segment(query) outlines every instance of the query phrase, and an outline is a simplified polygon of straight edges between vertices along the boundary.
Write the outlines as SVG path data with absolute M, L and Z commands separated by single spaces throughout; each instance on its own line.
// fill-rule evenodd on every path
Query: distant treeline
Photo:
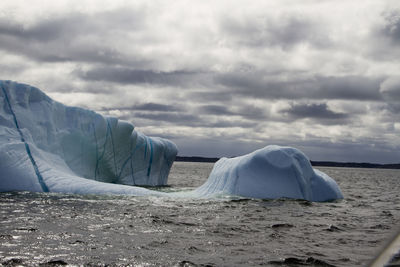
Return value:
M 392 169 L 400 169 L 400 163 L 398 164 L 381 164 L 367 163 L 363 163 L 345 162 L 347 163 L 340 162 L 318 161 L 311 161 L 312 166 L 336 167 L 340 167 L 361 168 L 371 168 Z M 213 163 L 219 160 L 219 158 L 198 157 L 196 156 L 191 157 L 181 156 L 177 156 L 175 160 L 175 161 L 192 162 L 209 162 Z
M 359 163 L 349 162 L 345 163 L 341 162 L 337 162 L 319 161 L 311 161 L 311 164 L 314 166 L 336 167 L 342 167 L 361 168 L 372 168 L 391 169 L 400 169 L 400 163 L 398 164 L 385 164 L 365 163 Z
M 176 157 L 175 161 L 192 162 L 211 162 L 213 163 L 219 160 L 219 158 L 215 158 L 199 157 L 196 156 L 192 157 L 180 156 L 176 156 Z

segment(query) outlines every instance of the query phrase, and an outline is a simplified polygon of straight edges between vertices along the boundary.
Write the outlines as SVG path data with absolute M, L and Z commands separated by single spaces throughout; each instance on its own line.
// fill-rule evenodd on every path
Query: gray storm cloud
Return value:
M 203 1 L 189 4 L 184 1 L 113 1 L 95 5 L 90 1 L 34 1 L 28 6 L 17 1 L 5 0 L 0 3 L 0 78 L 19 81 L 39 87 L 61 102 L 93 109 L 108 115 L 131 121 L 145 133 L 170 138 L 178 144 L 181 155 L 228 156 L 243 154 L 267 144 L 293 145 L 299 148 L 316 160 L 400 162 L 399 85 L 398 71 L 400 63 L 400 4 L 396 1 L 290 1 L 255 1 L 250 4 L 246 1 Z M 344 147 L 347 152 L 339 154 Z

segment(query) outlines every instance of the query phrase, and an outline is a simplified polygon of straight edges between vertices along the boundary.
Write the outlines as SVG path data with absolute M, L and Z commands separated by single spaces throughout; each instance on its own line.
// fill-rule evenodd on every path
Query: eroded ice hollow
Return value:
M 306 156 L 297 149 L 287 147 L 269 146 L 244 156 L 229 159 L 223 158 L 217 162 L 205 184 L 190 192 L 165 193 L 140 187 L 140 185 L 158 186 L 167 184 L 168 174 L 177 153 L 176 145 L 169 140 L 147 136 L 134 130 L 133 124 L 113 118 L 107 118 L 90 110 L 66 106 L 51 99 L 38 89 L 30 86 L 8 81 L 0 81 L 0 191 L 19 191 L 52 192 L 87 194 L 125 194 L 139 196 L 151 195 L 177 197 L 212 198 L 229 195 L 263 199 L 284 198 L 306 199 L 312 201 L 325 201 L 343 198 L 341 191 L 335 181 L 325 174 L 312 168 Z

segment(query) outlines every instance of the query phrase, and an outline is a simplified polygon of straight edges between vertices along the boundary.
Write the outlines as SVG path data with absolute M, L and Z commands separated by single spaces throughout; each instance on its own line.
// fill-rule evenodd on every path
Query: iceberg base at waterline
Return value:
M 8 81 L 0 81 L 0 192 L 11 191 L 54 192 L 85 194 L 123 194 L 137 196 L 158 196 L 204 198 L 214 198 L 224 196 L 235 196 L 266 199 L 283 198 L 305 199 L 311 201 L 327 201 L 343 198 L 341 191 L 335 181 L 325 174 L 312 168 L 306 156 L 296 148 L 273 146 L 269 146 L 240 157 L 220 159 L 215 165 L 207 181 L 200 187 L 188 192 L 165 193 L 140 187 L 144 185 L 151 186 L 166 185 L 169 172 L 177 153 L 177 146 L 169 140 L 147 136 L 135 130 L 132 124 L 110 117 L 105 117 L 95 112 L 80 108 L 66 106 L 53 100 L 35 87 Z

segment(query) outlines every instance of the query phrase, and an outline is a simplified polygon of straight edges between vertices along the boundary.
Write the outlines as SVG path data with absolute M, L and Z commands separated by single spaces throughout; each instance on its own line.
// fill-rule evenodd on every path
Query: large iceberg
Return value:
M 326 174 L 318 170 L 313 169 L 307 157 L 301 151 L 290 147 L 268 146 L 243 156 L 232 158 L 223 158 L 216 162 L 210 175 L 206 183 L 201 186 L 194 191 L 194 195 L 201 197 L 208 197 L 222 195 L 233 195 L 254 198 L 268 199 L 283 198 L 303 199 L 311 201 L 326 201 L 344 198 L 336 182 Z
M 80 108 L 66 106 L 51 99 L 37 88 L 26 85 L 8 81 L 0 81 L 0 191 L 25 190 L 40 192 L 97 193 L 122 193 L 138 195 L 161 194 L 144 188 L 126 185 L 146 185 L 153 186 L 166 185 L 169 172 L 177 153 L 177 149 L 175 144 L 165 139 L 149 137 L 135 130 L 132 124 L 110 117 L 105 117 L 92 111 Z
M 35 87 L 8 81 L 0 81 L 0 191 L 22 191 L 75 193 L 84 194 L 126 194 L 138 196 L 151 195 L 161 196 L 207 198 L 228 195 L 262 199 L 285 198 L 305 199 L 311 201 L 325 201 L 343 198 L 341 191 L 335 181 L 325 174 L 312 168 L 306 156 L 297 149 L 287 147 L 269 146 L 244 156 L 233 158 L 222 158 L 215 165 L 207 181 L 201 187 L 189 192 L 166 193 L 139 187 L 140 185 L 155 186 L 166 185 L 170 169 L 177 153 L 177 148 L 175 144 L 165 139 L 150 137 L 134 130 L 133 124 L 110 117 L 105 117 L 92 111 L 80 108 L 66 106 L 51 99 Z

